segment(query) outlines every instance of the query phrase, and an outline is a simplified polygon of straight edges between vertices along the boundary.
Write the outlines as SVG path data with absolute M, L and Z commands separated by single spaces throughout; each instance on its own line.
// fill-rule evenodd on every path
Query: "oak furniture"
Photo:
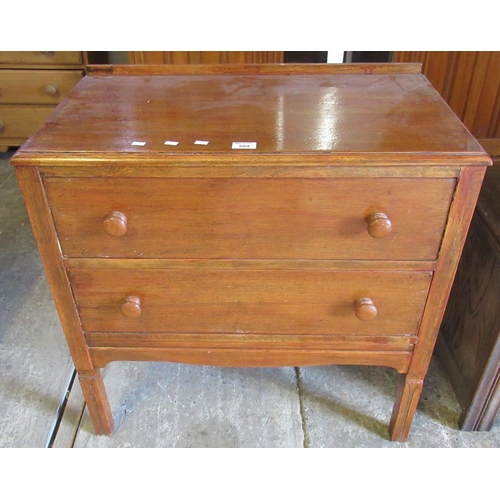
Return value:
M 100 370 L 111 361 L 165 361 L 241 367 L 301 366 L 325 364 L 360 364 L 392 367 L 402 375 L 390 423 L 390 439 L 403 441 L 407 438 L 474 207 L 490 159 L 414 64 L 94 66 L 47 121 L 12 158 L 64 330 L 97 434 L 113 432 L 113 422 Z
M 59 103 L 68 96 L 69 92 L 84 75 L 84 67 L 91 62 L 101 62 L 105 61 L 105 54 L 98 52 L 60 51 L 0 51 L 0 151 L 4 152 L 11 146 L 19 146 L 38 129 Z
M 459 420 L 460 429 L 468 431 L 490 431 L 500 408 L 500 165 L 495 165 L 488 170 L 483 185 L 458 269 L 438 339 L 438 352 L 446 367 L 455 392 L 463 410 Z

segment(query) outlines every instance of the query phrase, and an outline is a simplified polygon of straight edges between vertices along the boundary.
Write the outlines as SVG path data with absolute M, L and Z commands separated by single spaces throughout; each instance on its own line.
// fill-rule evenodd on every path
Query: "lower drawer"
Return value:
M 37 131 L 48 117 L 54 111 L 55 106 L 2 106 L 0 108 L 0 140 L 7 139 L 13 139 L 24 140 Z
M 89 332 L 154 332 L 177 333 L 296 334 L 401 335 L 417 334 L 431 278 L 430 272 L 342 271 L 318 270 L 217 270 L 195 269 L 106 269 L 73 268 L 69 272 L 84 331 Z M 358 300 L 363 298 L 372 300 L 372 305 L 365 301 L 363 306 Z

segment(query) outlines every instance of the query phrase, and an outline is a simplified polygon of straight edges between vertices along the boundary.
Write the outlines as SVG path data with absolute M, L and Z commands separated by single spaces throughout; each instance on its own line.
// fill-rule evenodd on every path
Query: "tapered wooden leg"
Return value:
M 398 388 L 389 428 L 392 441 L 406 441 L 408 436 L 423 386 L 423 380 L 410 380 L 403 374 Z
M 109 435 L 113 433 L 114 428 L 114 424 L 112 415 L 105 389 L 100 369 L 96 369 L 92 371 L 78 372 L 79 379 L 87 406 L 91 417 L 96 434 L 101 435 Z

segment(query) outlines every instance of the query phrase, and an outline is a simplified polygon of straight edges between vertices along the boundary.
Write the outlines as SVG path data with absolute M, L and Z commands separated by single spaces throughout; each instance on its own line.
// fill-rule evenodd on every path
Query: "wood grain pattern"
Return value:
M 397 62 L 423 62 L 423 72 L 453 110 L 478 140 L 489 139 L 482 143 L 490 154 L 495 156 L 500 146 L 500 52 L 482 51 L 444 52 L 433 51 L 429 52 L 395 52 L 393 60 Z
M 127 157 L 108 156 L 99 163 L 88 163 L 81 157 L 71 155 L 62 166 L 60 157 L 49 154 L 40 161 L 39 169 L 43 177 L 115 177 L 136 178 L 145 176 L 144 168 L 147 168 L 147 177 L 184 178 L 295 178 L 334 179 L 345 177 L 355 178 L 459 178 L 462 168 L 456 164 L 465 161 L 462 156 L 459 161 L 455 155 L 441 155 L 438 164 L 421 157 L 419 162 L 429 166 L 415 165 L 415 157 L 397 155 L 392 159 L 387 155 L 378 156 L 375 152 L 373 157 L 366 166 L 360 167 L 360 155 L 337 155 L 324 158 L 310 155 L 302 155 L 298 158 L 292 155 L 284 158 L 280 155 L 258 155 L 251 161 L 246 158 L 234 158 L 230 160 L 225 155 L 215 155 L 201 159 L 195 155 L 182 156 L 182 162 L 176 157 L 163 157 L 159 155 L 127 155 Z M 34 159 L 27 155 L 22 161 L 34 166 Z M 471 164 L 477 164 L 479 157 L 469 158 Z M 133 166 L 139 161 L 139 167 Z M 389 165 L 382 168 L 380 164 Z M 260 165 L 261 160 L 265 165 Z M 406 160 L 408 164 L 404 166 Z
M 100 370 L 98 369 L 89 372 L 80 371 L 78 374 L 80 383 L 85 399 L 88 410 L 91 417 L 96 434 L 108 435 L 113 433 L 114 427 L 114 422 L 109 403 L 105 390 Z
M 48 159 L 40 152 L 63 153 L 65 157 L 84 157 L 88 161 L 129 154 L 171 156 L 179 162 L 181 153 L 199 158 L 213 154 L 239 159 L 253 163 L 267 161 L 260 154 L 279 156 L 296 155 L 291 160 L 295 165 L 303 153 L 321 157 L 324 162 L 337 161 L 328 156 L 357 154 L 357 160 L 363 160 L 375 153 L 389 158 L 413 153 L 413 164 L 423 157 L 435 163 L 451 152 L 456 161 L 461 151 L 484 161 L 483 150 L 421 74 L 393 74 L 384 78 L 380 75 L 344 74 L 296 74 L 292 82 L 287 74 L 264 75 L 260 74 L 128 76 L 87 76 L 82 79 L 41 130 L 30 138 L 19 155 L 30 155 L 34 161 Z M 256 150 L 233 150 L 232 142 L 257 142 Z M 195 144 L 196 140 L 210 141 L 205 147 Z M 178 146 L 166 146 L 165 141 L 179 141 Z M 146 142 L 145 146 L 132 145 L 137 141 Z M 362 91 L 364 99 L 357 98 Z M 12 161 L 23 160 L 17 156 Z
M 237 333 L 314 334 L 349 333 L 353 335 L 366 335 L 411 334 L 416 332 L 427 294 L 432 273 L 374 272 L 349 272 L 273 270 L 224 270 L 186 269 L 182 270 L 114 269 L 72 269 L 69 274 L 79 309 L 83 330 L 88 331 L 129 332 L 160 332 L 213 333 L 232 332 Z M 376 303 L 379 312 L 376 320 L 368 322 L 359 321 L 355 315 L 355 301 L 362 297 L 370 297 Z M 141 315 L 134 319 L 124 318 L 120 312 L 121 303 L 129 294 L 141 298 Z
M 411 380 L 422 380 L 426 374 L 442 320 L 468 230 L 485 173 L 485 169 L 478 167 L 464 168 L 450 209 L 449 222 L 445 232 L 434 278 L 430 288 L 426 306 L 420 327 L 419 336 L 420 342 L 417 347 L 418 355 L 414 356 L 410 367 L 409 374 Z
M 128 53 L 130 63 L 135 64 L 227 64 L 270 63 L 283 63 L 284 59 L 284 55 L 283 51 L 133 51 Z
M 45 185 L 64 255 L 73 258 L 147 258 L 314 259 L 431 260 L 436 259 L 455 184 L 454 179 L 339 179 L 335 180 L 277 179 L 154 179 L 108 179 L 46 178 Z M 393 228 L 390 235 L 380 240 L 369 235 L 369 217 L 378 211 L 390 214 Z M 108 235 L 102 226 L 109 214 L 119 211 L 127 218 L 126 232 L 120 237 Z
M 413 380 L 409 379 L 408 375 L 401 375 L 400 382 L 397 391 L 396 398 L 396 402 L 393 409 L 389 426 L 392 441 L 406 441 L 411 427 L 411 425 L 418 403 L 423 386 L 423 380 Z
M 87 69 L 87 73 L 94 76 L 103 75 L 123 76 L 158 75 L 194 75 L 198 74 L 209 75 L 250 75 L 254 74 L 267 75 L 283 74 L 281 75 L 300 74 L 318 75 L 325 74 L 408 74 L 420 74 L 422 65 L 418 63 L 405 63 L 377 64 L 369 63 L 347 64 L 315 64 L 305 63 L 296 64 L 290 63 L 284 64 L 191 64 L 159 65 L 154 64 L 111 65 L 90 65 Z
M 221 348 L 236 348 L 240 347 L 266 349 L 289 349 L 363 351 L 400 351 L 411 352 L 417 340 L 416 335 L 393 335 L 387 336 L 369 335 L 365 336 L 359 335 L 354 337 L 350 335 L 320 335 L 242 334 L 234 333 L 222 334 L 164 333 L 130 333 L 86 332 L 85 336 L 89 347 L 124 347 L 131 348 L 135 347 L 144 348 L 160 347 L 183 348 L 206 348 L 210 349 Z
M 309 366 L 331 364 L 353 364 L 377 366 L 387 366 L 393 368 L 400 373 L 406 372 L 411 357 L 411 353 L 397 352 L 375 352 L 371 351 L 299 350 L 275 349 L 276 350 L 247 349 L 240 347 L 236 349 L 206 349 L 195 348 L 191 349 L 181 348 L 128 348 L 115 347 L 111 348 L 91 348 L 90 350 L 94 364 L 101 368 L 112 361 L 166 361 L 178 363 L 198 364 L 214 366 L 266 367 L 289 366 Z

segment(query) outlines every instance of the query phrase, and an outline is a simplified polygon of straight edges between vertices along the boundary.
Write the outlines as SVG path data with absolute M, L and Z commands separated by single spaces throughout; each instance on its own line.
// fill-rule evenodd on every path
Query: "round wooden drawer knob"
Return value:
M 46 84 L 45 91 L 46 93 L 51 96 L 54 96 L 58 94 L 58 88 L 56 85 L 52 84 L 48 84 L 47 86 Z
M 109 235 L 119 237 L 124 235 L 127 231 L 127 217 L 121 212 L 116 211 L 109 214 L 105 219 L 103 223 L 104 229 Z
M 359 320 L 366 321 L 372 320 L 376 318 L 377 314 L 377 309 L 372 299 L 368 298 L 361 298 L 356 301 L 355 306 L 355 312 L 356 316 Z
M 122 315 L 126 317 L 131 319 L 139 317 L 141 313 L 141 301 L 138 297 L 134 296 L 128 296 L 125 300 L 121 306 L 121 311 Z
M 381 238 L 385 237 L 391 233 L 392 229 L 392 222 L 386 214 L 382 213 L 375 213 L 370 215 L 368 219 L 368 232 L 372 238 Z

